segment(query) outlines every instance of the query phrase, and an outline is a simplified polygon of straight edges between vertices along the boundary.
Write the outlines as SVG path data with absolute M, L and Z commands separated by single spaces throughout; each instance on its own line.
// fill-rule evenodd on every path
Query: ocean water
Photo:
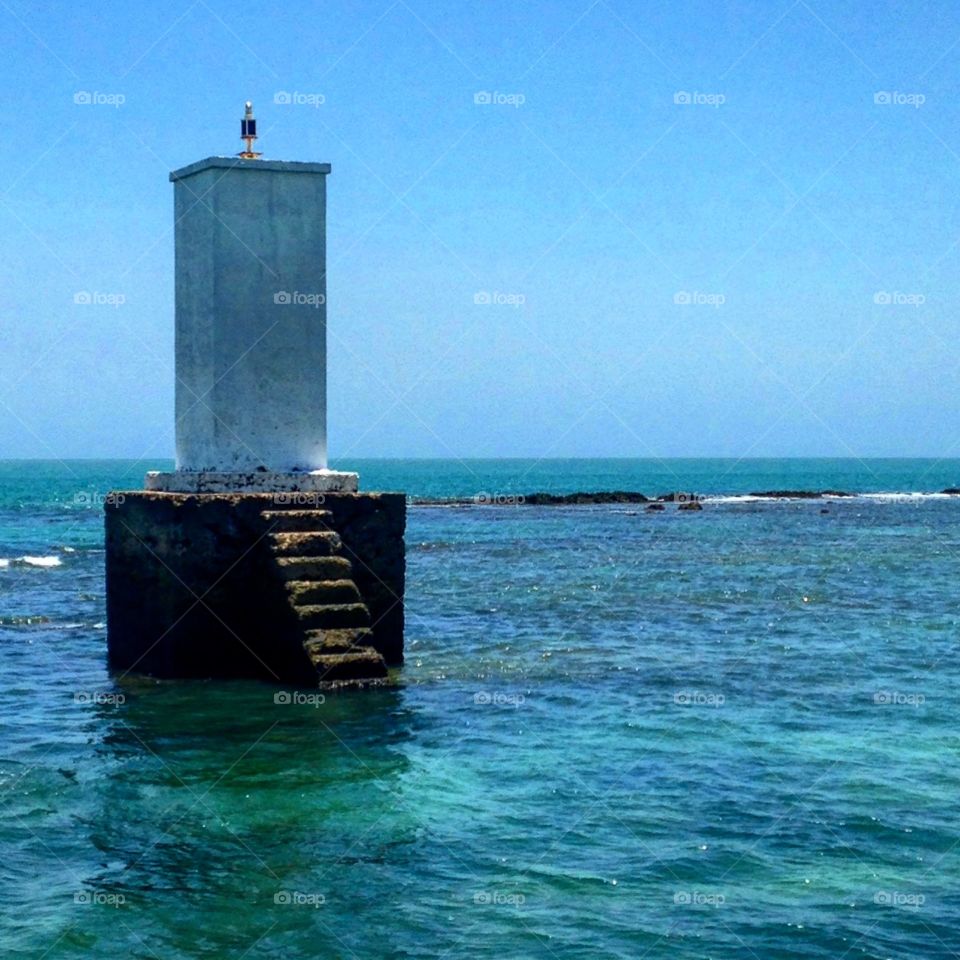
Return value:
M 960 613 L 960 498 L 914 495 L 960 485 L 960 461 L 606 461 L 360 462 L 362 484 L 427 497 L 497 497 L 539 490 L 638 489 L 651 495 L 680 489 L 713 496 L 697 514 L 627 507 L 412 506 L 408 518 L 407 662 L 390 689 L 276 699 L 274 688 L 247 682 L 160 682 L 106 671 L 101 503 L 109 489 L 138 487 L 146 464 L 130 462 L 0 462 L 0 956 L 50 958 L 454 958 L 948 958 L 960 953 Z M 837 500 L 755 502 L 722 496 L 772 488 L 841 489 L 876 495 Z

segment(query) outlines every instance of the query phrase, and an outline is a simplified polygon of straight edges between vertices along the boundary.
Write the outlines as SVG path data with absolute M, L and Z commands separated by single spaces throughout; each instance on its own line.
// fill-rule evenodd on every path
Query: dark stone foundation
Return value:
M 403 494 L 186 494 L 137 491 L 113 493 L 106 507 L 106 575 L 109 660 L 113 669 L 169 678 L 255 678 L 312 687 L 327 680 L 351 682 L 382 678 L 386 665 L 399 665 L 403 658 L 406 500 Z

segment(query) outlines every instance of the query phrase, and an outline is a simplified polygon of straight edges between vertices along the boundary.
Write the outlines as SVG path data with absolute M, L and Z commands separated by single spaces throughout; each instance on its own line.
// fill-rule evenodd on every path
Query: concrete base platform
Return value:
M 358 473 L 321 470 L 309 472 L 277 472 L 269 471 L 233 472 L 183 471 L 170 472 L 149 471 L 144 479 L 146 491 L 194 493 L 283 493 L 356 493 L 358 489 Z
M 294 492 L 212 494 L 125 491 L 108 498 L 105 510 L 108 649 L 112 669 L 169 678 L 212 678 L 245 677 L 298 686 L 337 685 L 382 681 L 387 667 L 403 660 L 406 497 L 402 494 L 310 493 L 306 504 Z

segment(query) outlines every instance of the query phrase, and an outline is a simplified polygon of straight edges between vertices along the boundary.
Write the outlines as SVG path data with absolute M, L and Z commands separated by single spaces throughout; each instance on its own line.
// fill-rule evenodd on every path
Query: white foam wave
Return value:
M 714 495 L 702 497 L 704 502 L 717 503 L 743 503 L 791 501 L 800 502 L 805 500 L 820 501 L 849 501 L 868 500 L 876 502 L 889 503 L 919 502 L 927 500 L 946 500 L 955 499 L 960 501 L 960 496 L 936 492 L 875 492 L 840 496 L 833 494 L 816 497 L 777 497 L 748 495 Z
M 25 555 L 17 558 L 0 558 L 0 568 L 7 568 L 12 565 L 23 566 L 29 566 L 45 568 L 58 566 L 62 564 L 60 557 L 54 556 L 37 556 Z
M 914 502 L 926 500 L 939 500 L 960 499 L 954 495 L 938 492 L 896 492 L 894 493 L 867 493 L 860 495 L 862 498 L 882 502 Z
M 768 497 L 763 497 L 751 495 L 718 495 L 702 497 L 704 502 L 717 503 L 741 503 L 764 502 L 775 502 L 782 498 Z

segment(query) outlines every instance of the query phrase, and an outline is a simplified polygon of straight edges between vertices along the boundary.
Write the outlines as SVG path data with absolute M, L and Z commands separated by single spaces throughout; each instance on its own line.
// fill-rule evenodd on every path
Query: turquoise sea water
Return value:
M 110 488 L 139 487 L 145 463 L 0 463 L 0 914 L 0 957 L 85 957 L 588 958 L 947 958 L 960 953 L 960 679 L 957 588 L 960 570 L 960 498 L 902 495 L 960 485 L 960 461 L 604 461 L 356 462 L 365 488 L 395 488 L 426 497 L 608 489 L 734 494 L 773 488 L 833 489 L 898 495 L 811 502 L 710 500 L 701 513 L 650 513 L 636 507 L 411 507 L 408 520 L 407 661 L 394 687 L 277 704 L 273 688 L 249 683 L 178 683 L 109 675 L 106 669 L 101 500 Z

